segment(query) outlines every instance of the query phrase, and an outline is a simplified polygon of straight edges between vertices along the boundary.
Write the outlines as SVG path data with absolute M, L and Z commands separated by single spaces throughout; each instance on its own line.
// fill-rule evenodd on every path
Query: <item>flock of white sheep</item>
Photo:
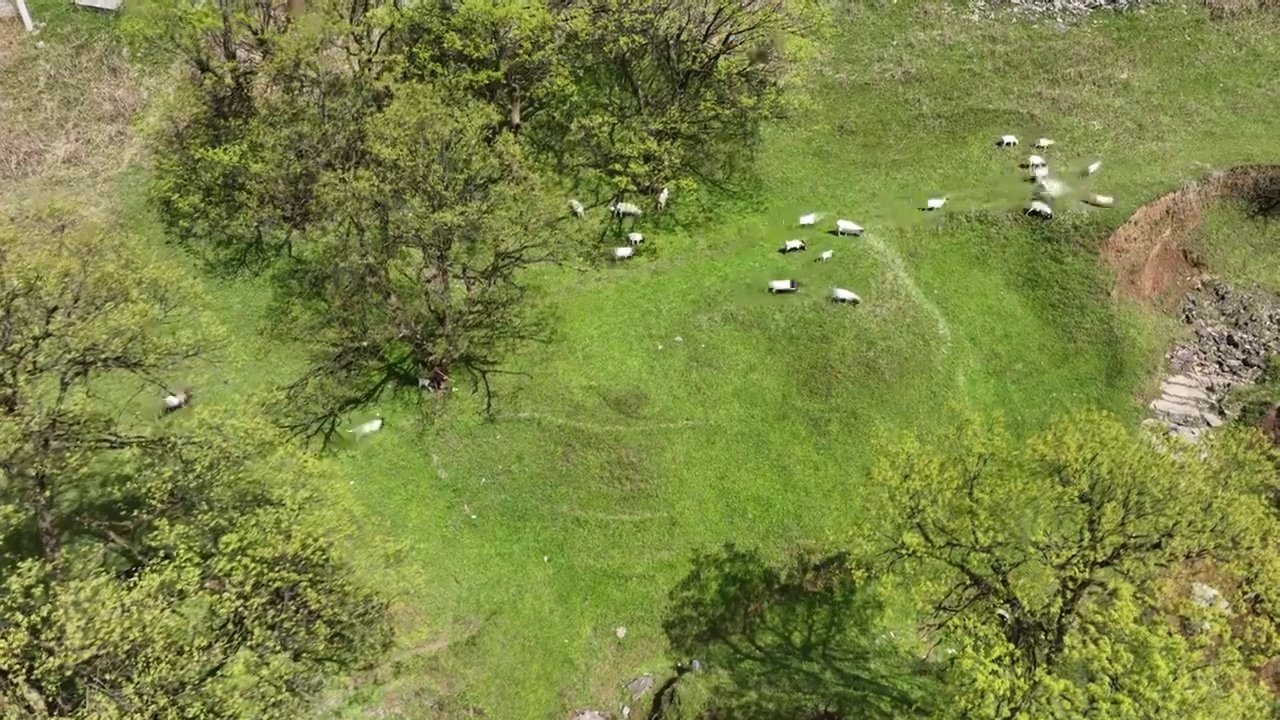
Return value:
M 1029 171 L 1028 180 L 1034 184 L 1030 200 L 1024 211 L 1029 216 L 1050 219 L 1054 216 L 1053 204 L 1067 199 L 1076 192 L 1051 170 L 1048 161 L 1039 154 L 1033 154 L 1020 167 Z M 613 248 L 611 255 L 614 260 L 620 261 L 634 257 L 637 246 L 644 242 L 643 234 L 633 231 L 626 234 L 627 245 Z M 640 218 L 644 212 L 634 203 L 613 201 L 609 206 L 610 213 L 616 218 Z M 799 282 L 792 279 L 780 279 L 767 282 L 767 291 L 772 294 L 799 292 Z M 836 219 L 834 233 L 838 236 L 860 236 L 865 231 L 861 225 L 846 219 Z M 829 295 L 832 302 L 858 305 L 862 300 L 857 294 L 844 288 L 833 287 Z M 1080 201 L 1093 206 L 1106 208 L 1114 206 L 1114 197 L 1087 193 L 1080 197 Z M 808 250 L 805 240 L 786 240 L 777 252 L 784 254 Z M 949 198 L 944 196 L 927 199 L 920 209 L 926 213 L 943 209 Z M 802 228 L 812 228 L 826 216 L 818 213 L 809 213 L 799 217 L 798 226 Z M 1018 138 L 1013 135 L 1003 135 L 995 143 L 999 148 L 1018 147 Z M 577 199 L 571 199 L 568 206 L 577 218 L 585 218 L 585 207 Z M 669 189 L 664 187 L 657 196 L 656 206 L 660 210 L 665 209 L 670 198 Z M 1045 154 L 1056 141 L 1042 137 L 1033 145 L 1036 150 Z M 1101 161 L 1094 161 L 1080 173 L 1084 178 L 1093 175 L 1101 168 Z M 834 250 L 827 249 L 820 254 L 818 262 L 828 262 L 834 255 Z

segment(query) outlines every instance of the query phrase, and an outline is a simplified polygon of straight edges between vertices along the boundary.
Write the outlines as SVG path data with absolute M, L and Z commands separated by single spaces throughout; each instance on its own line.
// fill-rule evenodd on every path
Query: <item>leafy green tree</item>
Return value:
M 901 649 L 882 626 L 882 602 L 866 571 L 844 553 L 796 552 L 779 564 L 771 564 L 757 553 L 727 545 L 722 550 L 697 556 L 689 574 L 670 594 L 664 627 L 672 649 L 682 660 L 697 659 L 707 670 L 685 677 L 708 677 L 710 706 L 701 710 L 715 717 L 765 720 L 775 718 L 891 718 L 924 717 L 940 691 L 935 669 Z
M 314 517 L 316 474 L 308 460 L 286 450 L 276 434 L 248 411 L 227 419 L 203 407 L 199 424 L 128 420 L 116 402 L 140 384 L 155 389 L 178 364 L 205 352 L 211 340 L 204 318 L 188 309 L 185 283 L 138 253 L 129 243 L 80 226 L 55 236 L 0 226 L 0 588 L 0 715 L 7 718 L 211 718 L 284 717 L 305 707 L 331 677 L 376 658 L 391 640 L 383 600 L 359 583 L 337 549 L 343 534 Z
M 368 122 L 365 132 L 371 158 L 365 167 L 325 178 L 326 222 L 315 224 L 295 265 L 282 274 L 280 319 L 313 340 L 317 353 L 312 369 L 290 389 L 296 430 L 331 436 L 344 413 L 397 389 L 447 391 L 454 376 L 467 375 L 491 397 L 490 376 L 518 343 L 544 338 L 547 326 L 526 294 L 525 273 L 534 266 L 556 260 L 555 208 L 513 134 L 505 130 L 493 138 L 494 112 L 485 104 L 445 95 L 436 87 L 417 83 L 395 86 L 395 101 Z
M 915 591 L 933 642 L 955 650 L 948 681 L 964 691 L 942 717 L 1007 719 L 1030 718 L 1261 717 L 1266 693 L 1252 674 L 1238 632 L 1273 620 L 1248 611 L 1230 623 L 1187 605 L 1185 589 L 1169 582 L 1181 572 L 1207 567 L 1248 594 L 1266 596 L 1274 588 L 1276 519 L 1266 500 L 1276 475 L 1255 437 L 1228 436 L 1210 443 L 1203 454 L 1165 439 L 1136 436 L 1108 415 L 1080 414 L 1066 419 L 1019 447 L 999 428 L 970 423 L 930 450 L 910 442 L 885 456 L 872 481 L 889 490 L 887 543 L 890 555 Z M 1254 649 L 1273 656 L 1279 648 L 1272 640 Z

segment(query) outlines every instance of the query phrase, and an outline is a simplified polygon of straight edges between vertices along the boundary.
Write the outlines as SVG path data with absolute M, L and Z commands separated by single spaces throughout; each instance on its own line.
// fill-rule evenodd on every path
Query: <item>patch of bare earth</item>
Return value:
M 1269 202 L 1280 196 L 1280 165 L 1248 165 L 1215 172 L 1199 181 L 1169 193 L 1143 205 L 1104 242 L 1101 255 L 1116 277 L 1115 294 L 1152 303 L 1167 309 L 1180 299 L 1201 275 L 1201 263 L 1195 251 L 1187 245 L 1187 240 L 1202 222 L 1205 208 L 1214 200 L 1228 198 L 1244 202 L 1259 212 L 1267 212 Z

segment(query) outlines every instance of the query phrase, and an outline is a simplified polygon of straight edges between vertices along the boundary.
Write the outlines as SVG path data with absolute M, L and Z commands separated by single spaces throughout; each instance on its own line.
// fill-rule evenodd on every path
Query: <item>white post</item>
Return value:
M 34 26 L 24 0 L 15 0 L 20 15 L 25 28 L 28 33 L 34 32 Z

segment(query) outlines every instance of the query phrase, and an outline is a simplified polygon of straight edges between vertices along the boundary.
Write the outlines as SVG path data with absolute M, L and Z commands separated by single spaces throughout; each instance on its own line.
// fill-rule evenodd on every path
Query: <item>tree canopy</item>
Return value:
M 214 333 L 191 307 L 183 281 L 137 252 L 130 242 L 84 226 L 49 235 L 0 226 L 0 576 L 0 705 L 9 717 L 112 718 L 278 716 L 304 707 L 332 676 L 376 658 L 391 640 L 383 600 L 361 584 L 338 550 L 341 534 L 319 522 L 309 509 L 317 500 L 315 470 L 251 412 L 225 418 L 207 409 L 198 425 L 138 420 L 118 409 L 140 387 L 156 392 L 181 363 L 206 351 Z

